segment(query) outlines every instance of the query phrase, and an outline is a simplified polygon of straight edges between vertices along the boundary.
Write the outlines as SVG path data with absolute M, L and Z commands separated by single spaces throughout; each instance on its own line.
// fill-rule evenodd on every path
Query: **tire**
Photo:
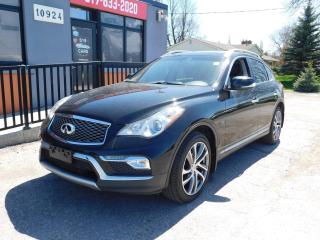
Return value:
M 186 139 L 182 144 L 179 149 L 175 158 L 173 164 L 169 178 L 169 183 L 167 188 L 163 191 L 163 195 L 167 198 L 173 201 L 180 203 L 185 203 L 193 201 L 200 194 L 207 182 L 209 177 L 212 157 L 210 144 L 206 136 L 198 132 L 192 132 Z M 196 165 L 194 162 L 194 155 L 196 155 L 196 161 Z
M 282 111 L 280 107 L 277 107 L 277 108 L 274 113 L 272 120 L 271 126 L 270 127 L 269 134 L 267 135 L 263 138 L 262 139 L 264 143 L 272 145 L 278 143 L 280 139 L 280 137 L 283 121 L 283 115 Z

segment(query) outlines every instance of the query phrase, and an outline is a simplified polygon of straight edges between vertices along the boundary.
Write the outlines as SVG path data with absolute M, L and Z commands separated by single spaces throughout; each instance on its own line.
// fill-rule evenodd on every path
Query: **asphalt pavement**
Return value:
M 218 168 L 202 195 L 192 203 L 181 205 L 166 200 L 161 195 L 147 196 L 138 196 L 94 191 L 65 181 L 51 174 L 38 164 L 38 149 L 41 143 L 37 142 L 0 149 L 0 239 L 80 239 L 220 239 L 291 239 L 319 239 L 320 231 L 320 95 L 286 92 L 286 116 L 280 144 L 272 147 L 256 142 L 235 153 L 219 163 Z

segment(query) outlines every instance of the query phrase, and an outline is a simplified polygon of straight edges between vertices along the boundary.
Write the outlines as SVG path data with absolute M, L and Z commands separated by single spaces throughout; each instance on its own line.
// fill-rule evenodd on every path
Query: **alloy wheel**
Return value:
M 272 130 L 274 140 L 277 141 L 279 138 L 281 133 L 282 123 L 282 114 L 280 110 L 277 110 L 277 111 L 274 118 L 273 123 L 273 132 Z
M 189 150 L 183 165 L 182 174 L 182 184 L 184 191 L 187 195 L 194 195 L 200 191 L 207 178 L 209 166 L 209 154 L 208 149 L 205 143 L 201 142 L 197 142 Z

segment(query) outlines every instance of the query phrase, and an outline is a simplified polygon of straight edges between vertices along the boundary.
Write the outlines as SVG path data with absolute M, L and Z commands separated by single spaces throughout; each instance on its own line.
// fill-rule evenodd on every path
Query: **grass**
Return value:
M 293 85 L 295 81 L 296 81 L 298 77 L 294 75 L 276 75 L 276 79 L 283 84 L 284 88 L 288 90 L 293 90 Z

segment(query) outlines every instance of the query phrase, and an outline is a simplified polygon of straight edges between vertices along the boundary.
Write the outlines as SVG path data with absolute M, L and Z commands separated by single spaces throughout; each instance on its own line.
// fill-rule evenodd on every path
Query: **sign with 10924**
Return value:
M 33 5 L 34 15 L 34 20 L 45 22 L 53 23 L 58 24 L 64 24 L 64 14 L 63 9 L 56 8 L 42 5 L 36 4 Z

